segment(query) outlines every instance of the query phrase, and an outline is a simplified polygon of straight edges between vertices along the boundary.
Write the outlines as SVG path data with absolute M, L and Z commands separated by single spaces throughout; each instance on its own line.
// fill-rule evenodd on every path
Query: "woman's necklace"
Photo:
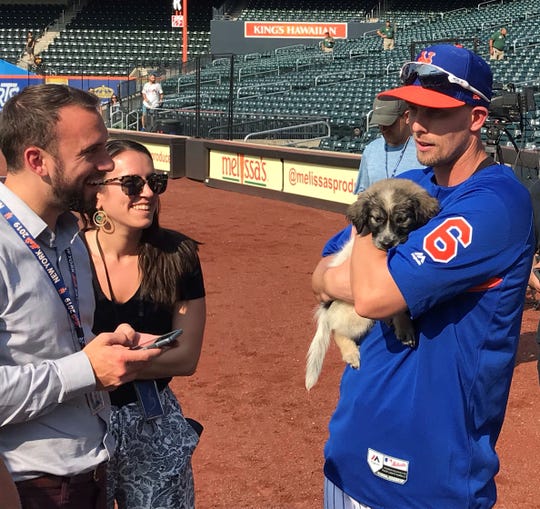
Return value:
M 410 136 L 405 143 L 402 149 L 397 162 L 390 175 L 389 176 L 388 167 L 388 144 L 385 142 L 384 148 L 385 152 L 385 169 L 386 177 L 389 178 L 394 178 L 396 175 L 397 170 L 403 157 L 410 139 Z
M 104 254 L 101 245 L 99 241 L 99 230 L 97 230 L 96 233 L 96 242 L 99 254 L 103 264 L 105 274 L 109 292 L 110 292 L 110 297 L 112 302 L 116 304 L 116 300 L 113 292 L 109 274 L 105 260 Z
M 117 307 L 123 305 L 118 303 L 116 299 L 113 291 L 111 282 L 104 255 L 98 236 L 99 230 L 96 230 L 96 243 L 100 257 L 102 261 L 106 278 L 108 290 L 109 290 L 111 302 L 113 303 L 114 307 L 114 311 L 117 323 L 118 324 L 122 322 L 119 320 Z M 138 327 L 137 331 L 138 330 L 142 330 L 144 322 L 143 318 L 145 317 L 145 308 L 143 300 L 139 299 L 138 304 L 137 315 L 140 323 L 134 323 L 130 322 L 134 327 Z

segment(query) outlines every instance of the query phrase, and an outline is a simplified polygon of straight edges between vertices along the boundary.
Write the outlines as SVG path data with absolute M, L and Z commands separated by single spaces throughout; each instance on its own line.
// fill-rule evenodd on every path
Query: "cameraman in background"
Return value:
M 531 199 L 533 208 L 536 239 L 536 252 L 531 273 L 529 280 L 529 287 L 536 292 L 540 292 L 540 273 L 535 273 L 535 269 L 540 269 L 540 180 L 537 180 L 530 188 Z M 540 382 L 540 322 L 539 322 L 536 336 L 536 340 L 538 347 L 537 362 L 537 366 L 539 378 L 539 384 Z

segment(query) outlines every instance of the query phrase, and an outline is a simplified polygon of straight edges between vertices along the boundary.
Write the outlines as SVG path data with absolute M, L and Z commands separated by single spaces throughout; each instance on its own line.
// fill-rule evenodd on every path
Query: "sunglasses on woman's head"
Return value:
M 117 184 L 121 186 L 121 190 L 128 196 L 135 196 L 141 193 L 146 183 L 154 194 L 161 194 L 167 189 L 168 178 L 167 174 L 151 173 L 146 179 L 138 175 L 125 175 L 125 176 L 108 179 L 100 182 L 93 182 L 88 185 L 110 185 Z

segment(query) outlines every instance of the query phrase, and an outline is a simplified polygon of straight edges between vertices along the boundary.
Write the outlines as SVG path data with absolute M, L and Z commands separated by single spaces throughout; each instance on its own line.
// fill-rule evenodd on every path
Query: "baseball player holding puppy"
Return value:
M 375 248 L 369 235 L 356 236 L 351 261 L 334 268 L 328 267 L 330 257 L 322 258 L 313 275 L 314 291 L 323 298 L 349 299 L 359 314 L 379 321 L 360 345 L 362 364 L 358 371 L 346 366 L 337 407 L 329 423 L 329 438 L 325 448 L 325 509 L 364 508 L 376 509 L 417 508 L 471 509 L 492 508 L 496 500 L 495 476 L 500 466 L 495 447 L 503 422 L 517 350 L 525 294 L 534 247 L 533 219 L 529 195 L 508 166 L 496 164 L 485 152 L 479 133 L 487 117 L 492 87 L 492 73 L 487 63 L 467 48 L 439 44 L 422 50 L 415 61 L 404 65 L 401 72 L 402 86 L 378 95 L 405 100 L 409 105 L 409 120 L 419 162 L 429 167 L 399 175 L 414 180 L 440 201 L 441 212 L 422 227 L 411 233 L 407 241 L 385 252 Z M 416 349 L 403 346 L 383 320 L 408 309 L 415 322 L 418 342 Z M 350 229 L 331 241 L 330 250 L 350 236 Z

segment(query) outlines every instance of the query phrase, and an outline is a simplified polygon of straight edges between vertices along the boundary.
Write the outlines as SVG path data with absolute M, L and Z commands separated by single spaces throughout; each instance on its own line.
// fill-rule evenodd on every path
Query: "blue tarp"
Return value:
M 0 60 L 0 111 L 9 98 L 15 95 L 28 85 L 43 82 L 42 78 L 35 75 L 35 74 L 3 60 Z
M 0 111 L 7 100 L 18 93 L 27 86 L 43 83 L 61 83 L 85 90 L 92 90 L 101 100 L 104 103 L 108 102 L 112 94 L 119 93 L 119 87 L 121 87 L 125 94 L 135 94 L 137 83 L 135 79 L 127 79 L 123 77 L 97 76 L 78 76 L 74 75 L 64 76 L 51 76 L 45 77 L 23 69 L 3 60 L 0 60 Z
M 20 68 L 15 65 L 8 62 L 0 59 L 0 78 L 3 75 L 21 75 L 26 77 L 29 75 L 33 76 L 35 74 L 28 71 Z

